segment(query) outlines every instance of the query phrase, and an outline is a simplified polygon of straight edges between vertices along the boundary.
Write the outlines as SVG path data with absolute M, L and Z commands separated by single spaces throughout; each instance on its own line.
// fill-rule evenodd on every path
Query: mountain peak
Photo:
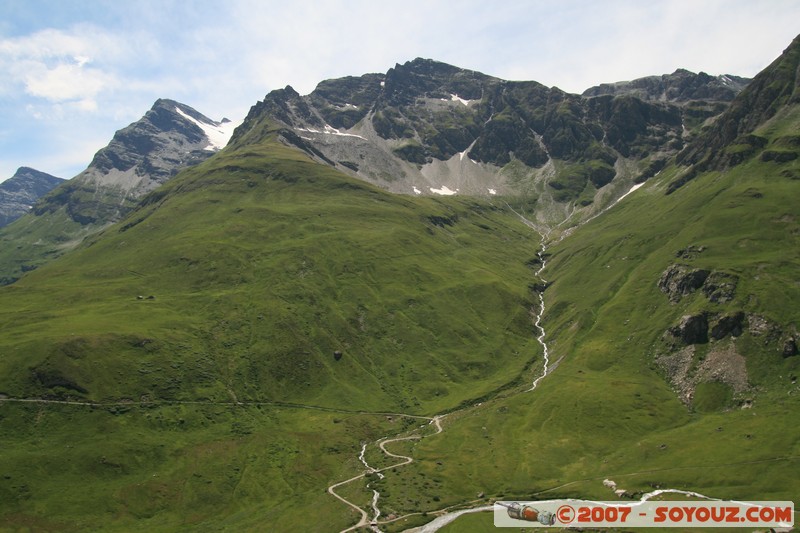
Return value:
M 189 106 L 171 99 L 161 98 L 138 120 L 116 132 L 107 146 L 99 150 L 86 170 L 52 190 L 41 199 L 25 217 L 24 230 L 16 233 L 8 240 L 15 243 L 10 252 L 0 258 L 0 284 L 12 282 L 20 276 L 24 265 L 29 269 L 76 246 L 88 235 L 95 233 L 129 213 L 143 196 L 175 176 L 180 170 L 204 161 L 225 145 L 237 123 L 231 122 L 216 122 Z M 29 242 L 38 242 L 37 247 L 31 248 Z M 34 201 L 25 201 L 26 210 Z
M 170 99 L 161 98 L 157 100 L 141 119 L 116 132 L 108 146 L 98 151 L 88 169 L 79 176 L 93 176 L 93 180 L 111 185 L 114 180 L 118 180 L 116 173 L 133 173 L 136 179 L 125 179 L 123 183 L 112 184 L 129 190 L 137 190 L 137 197 L 172 177 L 180 168 L 198 163 L 224 146 L 231 135 L 234 124 L 230 122 L 224 124 L 213 120 L 187 105 Z M 115 175 L 109 180 L 97 176 L 110 176 Z
M 679 69 L 670 74 L 601 86 L 583 96 L 613 96 L 594 100 L 544 86 L 534 81 L 508 81 L 419 56 L 389 69 L 385 74 L 367 74 L 322 81 L 308 96 L 301 96 L 290 87 L 272 91 L 250 111 L 237 143 L 261 142 L 277 125 L 281 139 L 321 162 L 398 193 L 416 194 L 472 194 L 484 196 L 544 188 L 546 198 L 559 202 L 580 202 L 582 207 L 592 206 L 596 195 L 600 205 L 610 197 L 596 192 L 610 183 L 624 166 L 616 164 L 617 160 L 643 160 L 655 153 L 662 160 L 682 149 L 687 130 L 725 109 L 738 90 L 737 80 L 720 79 Z M 506 166 L 513 161 L 524 168 L 525 180 L 510 177 Z M 551 174 L 549 160 L 568 163 Z M 634 178 L 622 172 L 618 183 Z M 689 110 L 686 104 L 700 101 Z M 634 98 L 615 99 L 620 94 Z
M 61 183 L 62 179 L 29 167 L 22 166 L 18 169 L 12 177 L 0 184 L 0 227 L 7 225 L 28 212 L 39 199 Z
M 449 73 L 460 72 L 464 70 L 458 67 L 432 59 L 418 57 L 401 65 L 396 63 L 395 69 L 406 69 L 421 73 L 433 73 L 437 72 L 444 73 Z

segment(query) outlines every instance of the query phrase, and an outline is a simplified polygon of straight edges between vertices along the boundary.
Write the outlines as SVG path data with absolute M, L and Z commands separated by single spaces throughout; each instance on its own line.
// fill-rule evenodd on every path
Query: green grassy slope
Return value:
M 433 510 L 491 500 L 572 497 L 614 499 L 602 481 L 611 478 L 632 497 L 657 487 L 695 490 L 714 497 L 747 500 L 793 500 L 800 491 L 800 428 L 797 423 L 800 358 L 789 346 L 797 338 L 800 256 L 797 106 L 786 105 L 747 135 L 761 138 L 743 154 L 700 172 L 669 164 L 639 190 L 548 249 L 545 325 L 552 371 L 533 392 L 525 392 L 541 365 L 541 348 L 535 339 L 529 310 L 537 304 L 534 252 L 539 239 L 507 207 L 465 198 L 401 198 L 345 177 L 274 141 L 278 132 L 267 122 L 253 123 L 224 152 L 185 172 L 148 197 L 127 219 L 0 292 L 0 395 L 93 404 L 0 402 L 0 530 L 222 530 L 339 531 L 356 523 L 357 514 L 324 491 L 327 486 L 364 472 L 357 455 L 365 442 L 368 463 L 383 468 L 395 462 L 378 452 L 374 442 L 426 423 L 397 413 L 431 415 L 448 411 L 443 432 L 387 445 L 394 453 L 414 456 L 415 462 L 340 488 L 341 494 L 369 510 L 372 489 L 379 490 L 382 516 L 416 514 L 381 528 L 394 531 L 426 521 Z M 683 271 L 707 271 L 706 281 L 679 294 L 662 292 L 658 282 L 678 264 Z M 485 515 L 458 520 L 453 530 L 486 527 Z M 702 317 L 704 334 L 684 335 L 687 316 Z
M 705 174 L 667 197 L 663 192 L 678 170 L 673 166 L 606 213 L 548 250 L 552 255 L 543 276 L 553 283 L 545 292 L 547 329 L 552 361 L 562 361 L 535 391 L 493 401 L 452 417 L 441 435 L 424 440 L 415 447 L 416 462 L 384 484 L 393 499 L 384 508 L 403 514 L 413 509 L 432 510 L 474 499 L 479 492 L 490 498 L 546 499 L 561 496 L 615 499 L 601 481 L 608 477 L 633 494 L 659 487 L 695 490 L 714 497 L 756 500 L 795 500 L 800 492 L 800 429 L 796 423 L 800 400 L 800 355 L 783 356 L 783 340 L 795 334 L 799 322 L 800 222 L 796 203 L 800 182 L 792 178 L 796 164 L 763 163 L 758 157 L 730 170 Z M 690 372 L 698 381 L 691 403 L 681 403 L 657 357 L 670 349 L 661 336 L 685 315 L 703 312 L 724 317 L 741 310 L 750 320 L 740 335 L 697 344 Z M 656 285 L 663 271 L 676 262 L 734 275 L 739 279 L 734 300 L 715 304 L 700 289 L 673 303 Z M 743 358 L 747 387 L 736 391 L 728 378 L 728 366 Z M 704 375 L 700 369 L 721 353 L 736 353 Z M 678 259 L 675 253 L 690 246 L 705 246 L 702 252 Z M 768 320 L 773 333 L 758 332 L 755 316 Z M 491 522 L 491 516 L 459 519 L 463 524 Z
M 400 419 L 391 424 L 385 417 L 263 406 L 174 405 L 170 406 L 93 408 L 89 407 L 5 404 L 0 408 L 3 450 L 0 460 L 0 531 L 205 531 L 236 530 L 263 531 L 266 524 L 279 524 L 273 531 L 328 531 L 342 529 L 353 523 L 353 513 L 324 491 L 331 479 L 345 478 L 358 468 L 359 440 L 372 440 L 405 424 Z M 303 510 L 315 508 L 313 517 Z
M 12 283 L 27 272 L 39 267 L 77 246 L 90 230 L 74 220 L 68 214 L 66 208 L 62 206 L 53 210 L 48 216 L 41 217 L 28 213 L 11 224 L 0 229 L 0 284 L 4 285 Z
M 96 400 L 148 396 L 173 399 L 205 397 L 316 402 L 334 406 L 434 412 L 514 380 L 531 360 L 529 268 L 524 263 L 535 247 L 535 235 L 497 208 L 467 200 L 412 199 L 392 196 L 310 162 L 296 152 L 272 143 L 231 152 L 189 171 L 149 198 L 149 204 L 73 253 L 29 275 L 0 293 L 0 310 L 5 324 L 0 391 L 13 395 L 67 394 Z M 335 349 L 345 353 L 340 362 L 333 359 Z
M 266 523 L 281 523 L 284 531 L 343 528 L 353 522 L 353 512 L 324 492 L 326 485 L 357 473 L 359 444 L 401 430 L 408 419 L 355 413 L 359 411 L 434 413 L 526 379 L 541 350 L 531 335 L 532 271 L 527 264 L 539 238 L 508 212 L 470 199 L 399 198 L 344 176 L 278 143 L 262 128 L 259 142 L 235 146 L 181 175 L 150 196 L 138 210 L 73 251 L 0 290 L 0 395 L 16 398 L 41 398 L 101 402 L 96 406 L 0 402 L 0 475 L 5 476 L 0 503 L 0 528 L 128 530 L 132 527 L 162 530 L 188 526 L 211 530 L 228 527 L 258 530 Z M 285 403 L 322 406 L 337 412 L 281 407 Z M 316 507 L 327 519 L 317 523 L 302 510 Z
M 560 496 L 615 499 L 601 481 L 611 478 L 632 497 L 655 488 L 691 489 L 714 497 L 747 500 L 796 500 L 800 490 L 800 429 L 796 423 L 800 400 L 800 357 L 797 353 L 800 287 L 800 182 L 797 60 L 800 41 L 796 39 L 783 55 L 758 76 L 720 119 L 705 129 L 678 160 L 695 164 L 692 168 L 670 165 L 628 198 L 552 246 L 544 277 L 552 283 L 545 292 L 547 341 L 557 368 L 532 392 L 497 399 L 450 417 L 442 434 L 422 441 L 415 448 L 416 461 L 399 476 L 385 480 L 388 497 L 383 509 L 403 514 L 412 509 L 431 511 L 477 498 L 546 499 Z M 459 519 L 449 530 L 487 530 L 492 517 L 481 515 Z M 703 275 L 699 284 L 680 277 L 688 271 Z M 671 280 L 667 273 L 684 272 Z

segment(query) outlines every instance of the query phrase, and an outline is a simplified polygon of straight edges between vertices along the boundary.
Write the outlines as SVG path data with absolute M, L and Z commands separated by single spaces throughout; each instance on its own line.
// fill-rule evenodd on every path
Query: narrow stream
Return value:
M 543 368 L 541 374 L 533 380 L 530 388 L 524 392 L 530 392 L 536 389 L 539 383 L 547 376 L 550 369 L 549 348 L 545 340 L 546 332 L 542 324 L 542 320 L 545 312 L 544 291 L 540 290 L 538 294 L 539 298 L 539 307 L 536 313 L 534 325 L 538 331 L 537 340 L 543 349 Z M 450 512 L 439 516 L 434 520 L 423 526 L 408 529 L 403 533 L 433 533 L 465 514 L 480 512 L 493 511 L 493 505 L 484 505 L 484 506 Z M 541 283 L 546 284 L 546 280 L 541 276 L 547 265 L 545 257 L 547 246 L 547 237 L 549 233 L 544 233 L 533 223 L 506 203 L 506 206 L 522 220 L 524 224 L 539 234 L 541 238 L 541 244 L 537 255 L 541 264 L 535 275 Z M 381 513 L 378 504 L 380 495 L 378 491 L 373 489 L 372 508 L 374 512 L 374 517 L 371 522 L 376 524 Z M 366 467 L 367 473 L 376 472 L 366 461 L 364 456 L 367 444 L 363 443 L 359 459 Z M 384 449 L 382 445 L 390 441 L 405 440 L 412 437 L 398 438 L 378 442 L 383 452 L 390 456 L 397 457 L 404 457 L 392 454 Z M 681 492 L 668 489 L 644 495 L 642 501 L 646 499 L 665 492 Z M 443 431 L 439 422 L 442 415 L 436 415 L 430 423 L 436 422 L 438 427 L 437 434 Z M 642 185 L 634 185 L 623 197 L 638 189 Z M 376 525 L 371 525 L 372 531 L 380 532 Z M 682 492 L 704 498 L 708 497 L 694 493 Z M 610 210 L 622 197 L 603 211 Z M 408 457 L 408 461 L 402 464 L 408 464 L 414 460 Z
M 542 373 L 532 383 L 531 387 L 526 392 L 532 391 L 537 387 L 539 383 L 548 373 L 549 361 L 549 350 L 545 340 L 546 333 L 544 328 L 541 323 L 545 311 L 544 290 L 540 290 L 538 294 L 540 303 L 535 322 L 535 326 L 540 332 L 537 339 L 543 350 L 543 359 L 544 363 Z M 544 285 L 547 281 L 540 275 L 546 267 L 546 261 L 544 255 L 546 250 L 545 235 L 542 235 L 542 245 L 540 251 L 536 253 L 541 263 L 540 267 L 535 274 Z

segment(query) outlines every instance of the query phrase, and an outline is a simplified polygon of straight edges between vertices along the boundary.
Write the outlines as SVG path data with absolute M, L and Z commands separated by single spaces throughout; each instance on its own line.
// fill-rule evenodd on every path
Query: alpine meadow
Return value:
M 792 501 L 800 494 L 800 208 L 800 37 L 753 79 L 682 71 L 593 87 L 579 96 L 530 81 L 509 81 L 423 58 L 375 73 L 323 81 L 304 97 L 290 86 L 267 94 L 240 124 L 210 119 L 184 104 L 164 99 L 114 138 L 78 177 L 29 188 L 0 233 L 0 531 L 413 531 L 494 532 L 491 512 L 469 513 L 441 526 L 421 527 L 460 510 L 489 508 L 495 500 L 638 499 L 656 489 L 688 491 L 723 500 Z

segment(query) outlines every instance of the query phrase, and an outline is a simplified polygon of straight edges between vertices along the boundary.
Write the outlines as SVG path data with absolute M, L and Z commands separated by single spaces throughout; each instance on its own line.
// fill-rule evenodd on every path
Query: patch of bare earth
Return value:
M 731 339 L 718 343 L 709 350 L 704 360 L 695 366 L 696 352 L 695 345 L 688 345 L 677 351 L 665 354 L 659 354 L 656 358 L 656 362 L 665 374 L 681 400 L 687 406 L 691 405 L 697 385 L 701 383 L 718 382 L 730 386 L 736 395 L 749 391 L 749 384 L 745 357 L 737 351 L 735 341 Z

